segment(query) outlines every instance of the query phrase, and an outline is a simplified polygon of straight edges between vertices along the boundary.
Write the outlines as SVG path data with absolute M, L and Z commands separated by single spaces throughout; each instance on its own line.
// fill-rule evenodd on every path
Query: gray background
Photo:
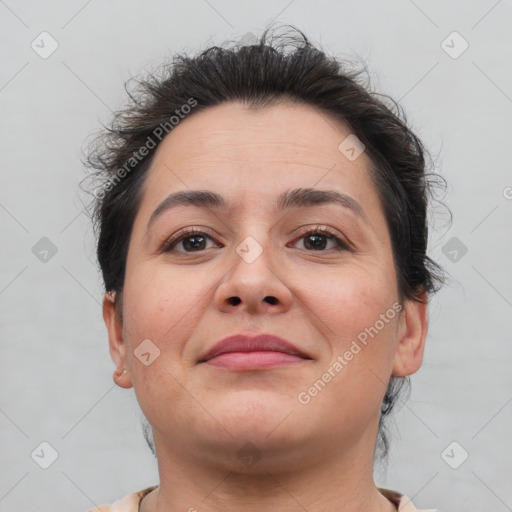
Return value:
M 77 187 L 84 174 L 80 159 L 83 141 L 125 101 L 124 81 L 178 51 L 195 51 L 252 33 L 258 35 L 272 19 L 296 25 L 328 52 L 367 60 L 376 88 L 402 102 L 412 124 L 436 158 L 436 169 L 450 182 L 445 200 L 455 216 L 451 227 L 441 218 L 432 237 L 431 254 L 450 272 L 450 282 L 432 302 L 430 331 L 423 368 L 413 377 L 411 398 L 399 407 L 388 467 L 376 468 L 377 483 L 407 493 L 420 508 L 436 507 L 441 511 L 512 511 L 511 463 L 512 385 L 512 275 L 510 271 L 512 194 L 510 126 L 512 107 L 512 1 L 469 1 L 276 1 L 240 2 L 224 0 L 162 1 L 24 1 L 0 0 L 1 38 L 0 100 L 2 116 L 0 139 L 1 178 L 0 199 L 1 244 L 0 295 L 1 356 L 0 361 L 0 511 L 82 511 L 158 482 L 156 463 L 142 436 L 138 407 L 132 390 L 116 388 L 101 311 L 101 283 L 94 257 L 94 237 L 84 206 L 89 200 Z M 38 35 L 45 30 L 58 42 L 58 49 L 45 59 L 39 55 L 52 47 Z M 56 461 L 46 470 L 37 465 L 52 462 L 50 449 L 38 446 L 45 440 L 59 453 Z M 48 243 L 46 236 L 58 251 L 45 253 Z M 470 46 L 460 56 L 465 40 Z

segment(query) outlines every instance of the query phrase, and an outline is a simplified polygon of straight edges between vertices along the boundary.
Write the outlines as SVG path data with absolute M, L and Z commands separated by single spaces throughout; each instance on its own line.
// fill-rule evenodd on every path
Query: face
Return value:
M 148 174 L 129 244 L 123 300 L 123 323 L 116 322 L 111 301 L 105 298 L 104 313 L 109 331 L 111 354 L 118 367 L 129 371 L 115 380 L 122 387 L 134 386 L 139 404 L 153 428 L 156 444 L 198 458 L 218 457 L 222 452 L 227 466 L 240 464 L 240 451 L 248 442 L 254 445 L 262 459 L 286 461 L 328 456 L 334 440 L 341 451 L 351 446 L 374 445 L 382 400 L 390 375 L 409 375 L 420 366 L 426 329 L 425 306 L 412 302 L 399 303 L 390 237 L 380 201 L 369 174 L 370 160 L 364 152 L 355 159 L 346 157 L 337 147 L 351 134 L 346 127 L 309 106 L 285 103 L 254 110 L 231 102 L 199 112 L 182 121 L 160 145 Z M 249 358 L 239 354 L 202 362 L 203 355 L 222 338 L 237 334 L 270 334 L 288 340 L 303 356 Z M 209 202 L 161 204 L 171 193 L 205 191 L 221 196 L 215 205 Z M 301 194 L 304 188 L 332 193 L 325 197 Z

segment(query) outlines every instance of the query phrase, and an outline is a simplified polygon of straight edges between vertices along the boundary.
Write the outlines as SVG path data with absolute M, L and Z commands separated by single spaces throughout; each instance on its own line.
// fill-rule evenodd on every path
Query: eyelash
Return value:
M 175 251 L 175 246 L 184 240 L 198 234 L 203 235 L 213 240 L 213 237 L 201 230 L 196 228 L 185 228 L 179 231 L 165 242 L 161 249 L 161 252 L 181 252 L 187 254 L 191 254 L 195 252 L 202 252 L 202 250 L 198 251 Z M 348 244 L 342 240 L 333 232 L 327 228 L 323 228 L 319 226 L 315 229 L 309 228 L 305 228 L 295 240 L 293 243 L 309 235 L 316 234 L 322 235 L 333 241 L 336 245 L 334 250 L 339 251 L 350 250 Z M 305 249 L 309 252 L 327 252 L 329 249 L 315 251 Z

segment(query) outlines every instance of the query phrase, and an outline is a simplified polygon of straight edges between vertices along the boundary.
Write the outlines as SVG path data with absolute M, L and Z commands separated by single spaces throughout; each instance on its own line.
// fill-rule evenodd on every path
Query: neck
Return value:
M 349 449 L 335 450 L 330 447 L 320 454 L 316 451 L 317 461 L 308 465 L 287 464 L 287 471 L 283 465 L 271 460 L 271 454 L 264 454 L 252 468 L 241 471 L 222 463 L 219 457 L 209 460 L 174 449 L 154 436 L 161 484 L 141 501 L 140 512 L 173 512 L 177 511 L 198 512 L 219 512 L 227 510 L 231 512 L 259 512 L 263 510 L 278 510 L 282 512 L 303 512 L 310 509 L 320 512 L 396 512 L 397 508 L 379 492 L 373 480 L 373 449 L 362 452 L 359 444 L 352 445 Z

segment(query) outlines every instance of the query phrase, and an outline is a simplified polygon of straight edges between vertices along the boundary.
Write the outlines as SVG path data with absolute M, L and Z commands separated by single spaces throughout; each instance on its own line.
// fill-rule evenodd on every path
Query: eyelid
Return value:
M 296 244 L 298 240 L 305 237 L 310 234 L 321 234 L 334 242 L 336 247 L 327 250 L 307 251 L 305 252 L 315 252 L 322 253 L 329 252 L 333 250 L 338 251 L 353 251 L 351 243 L 347 241 L 345 237 L 332 228 L 316 224 L 316 226 L 306 226 L 299 228 L 299 231 L 292 242 L 290 242 L 287 246 Z M 174 248 L 185 239 L 196 234 L 204 235 L 218 245 L 222 245 L 208 228 L 200 227 L 184 227 L 165 239 L 160 245 L 159 253 L 173 252 L 185 254 L 192 254 L 195 252 L 200 253 L 206 250 L 198 251 L 179 251 Z
M 172 247 L 174 247 L 183 240 L 196 234 L 205 235 L 212 240 L 217 244 L 219 244 L 215 237 L 208 228 L 189 227 L 185 227 L 180 229 L 169 237 L 166 238 L 160 245 L 159 252 L 169 252 L 172 250 L 186 254 L 188 253 L 181 251 L 177 251 Z
M 307 226 L 300 228 L 299 232 L 292 243 L 293 245 L 300 239 L 304 237 L 309 234 L 321 234 L 330 238 L 333 239 L 337 246 L 337 250 L 343 250 L 352 251 L 353 249 L 352 244 L 342 235 L 332 228 L 325 226 L 317 224 L 315 227 Z M 326 251 L 307 251 L 310 252 L 328 252 Z

